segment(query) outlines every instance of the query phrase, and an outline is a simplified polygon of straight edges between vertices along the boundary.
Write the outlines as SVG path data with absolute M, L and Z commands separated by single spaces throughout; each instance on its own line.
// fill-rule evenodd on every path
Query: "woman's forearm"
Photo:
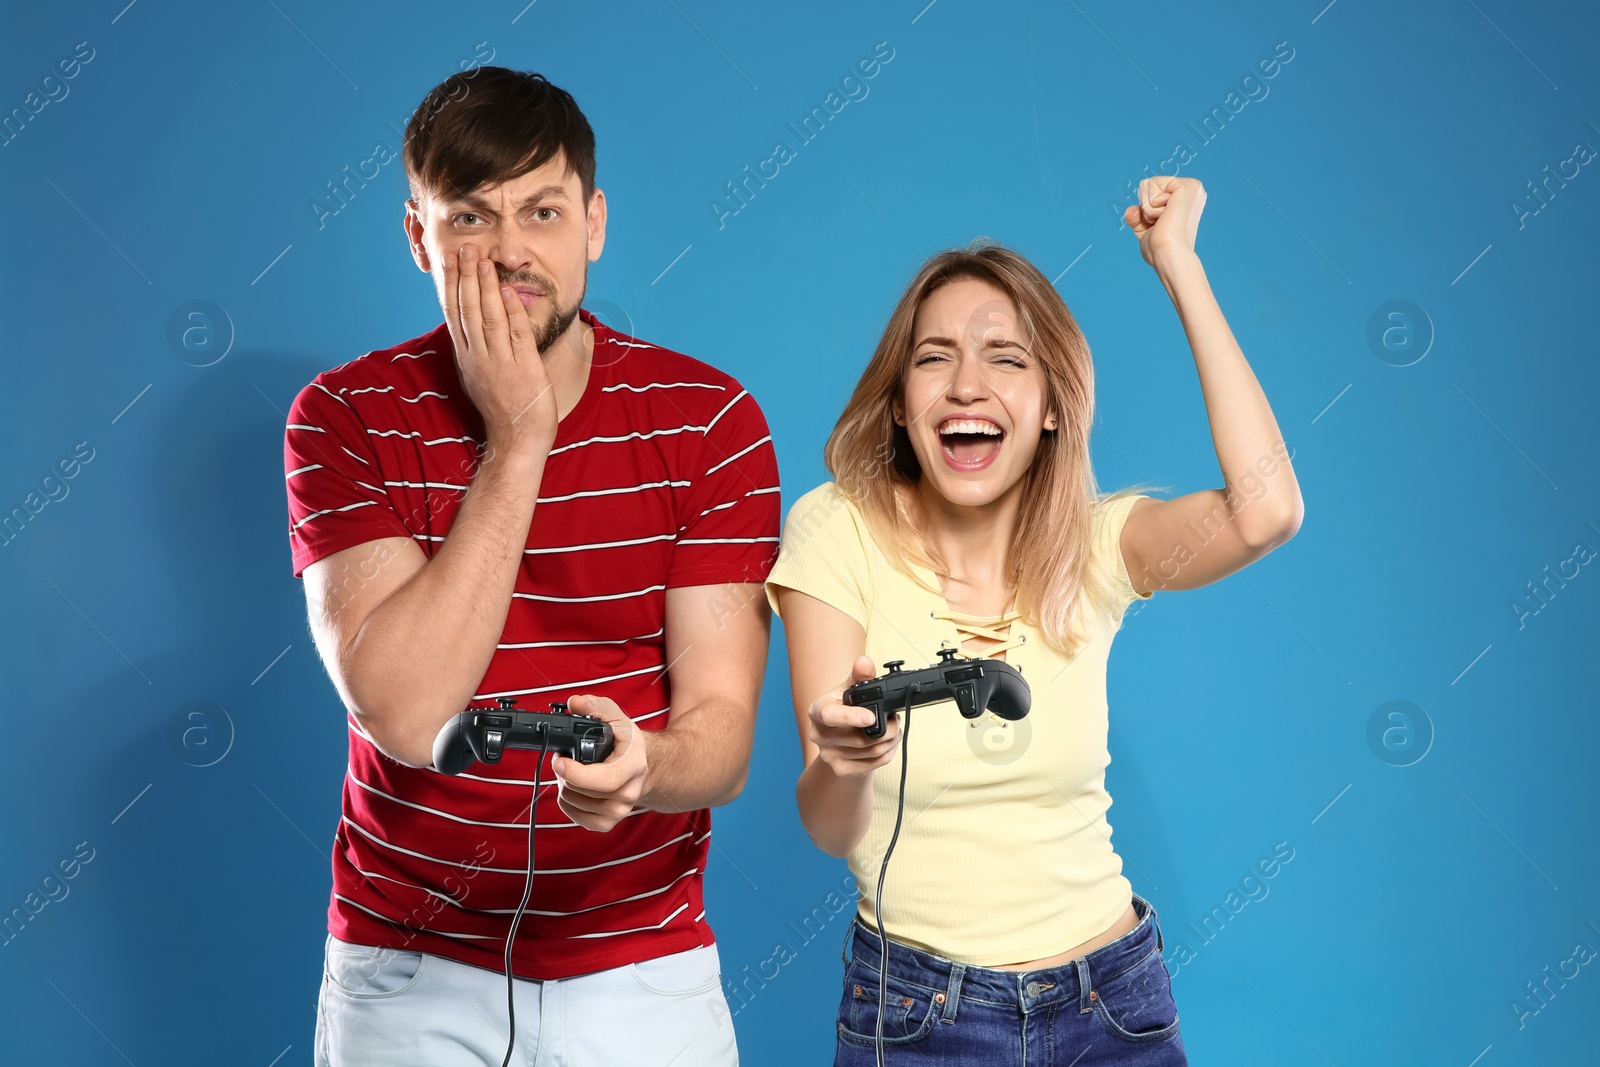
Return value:
M 1256 497 L 1231 501 L 1236 526 L 1247 540 L 1260 544 L 1277 543 L 1297 528 L 1303 516 L 1303 503 L 1285 444 L 1267 399 L 1223 315 L 1197 255 L 1189 250 L 1156 258 L 1155 268 L 1177 311 L 1195 359 L 1214 444 L 1228 494 L 1232 497 L 1242 486 L 1266 486 Z
M 807 767 L 797 783 L 797 800 L 802 822 L 814 844 L 828 854 L 837 857 L 845 857 L 867 833 L 872 816 L 872 772 L 865 775 L 846 777 L 836 776 L 823 760 L 816 758 Z

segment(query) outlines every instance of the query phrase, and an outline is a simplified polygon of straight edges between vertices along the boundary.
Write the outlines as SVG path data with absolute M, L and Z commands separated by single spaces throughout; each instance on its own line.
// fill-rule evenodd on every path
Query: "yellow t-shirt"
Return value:
M 1120 532 L 1137 495 L 1100 503 L 1093 510 L 1091 565 L 1108 568 L 1118 595 L 1116 614 L 1085 619 L 1089 642 L 1069 661 L 1013 611 L 999 618 L 952 614 L 942 596 L 923 589 L 889 563 L 856 508 L 831 481 L 800 497 L 788 512 L 778 559 L 767 580 L 766 593 L 776 614 L 775 585 L 801 591 L 833 606 L 863 625 L 866 655 L 879 665 L 898 659 L 910 670 L 936 663 L 942 641 L 957 647 L 975 635 L 957 622 L 997 627 L 1011 619 L 1008 636 L 1019 642 L 1003 654 L 1030 685 L 1032 706 L 1026 718 L 1010 724 L 986 712 L 975 720 L 964 719 L 950 699 L 914 708 L 904 748 L 908 763 L 904 816 L 883 890 L 885 924 L 890 937 L 941 956 L 980 967 L 1051 957 L 1108 930 L 1131 902 L 1132 887 L 1112 846 L 1104 774 L 1107 763 L 1106 658 L 1127 604 L 1136 598 L 1119 546 Z M 873 822 L 847 861 L 860 890 L 859 915 L 871 928 L 880 863 L 894 826 L 900 771 L 899 756 L 873 774 Z M 918 573 L 937 590 L 940 582 L 923 567 Z

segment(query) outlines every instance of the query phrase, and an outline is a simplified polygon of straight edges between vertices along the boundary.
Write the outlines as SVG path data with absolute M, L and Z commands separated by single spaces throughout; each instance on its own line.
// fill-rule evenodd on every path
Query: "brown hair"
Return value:
M 824 448 L 824 461 L 842 491 L 860 510 L 872 535 L 898 569 L 927 586 L 904 561 L 911 560 L 946 578 L 949 570 L 920 535 L 906 500 L 923 475 L 905 428 L 894 423 L 893 404 L 900 397 L 914 345 L 914 321 L 921 304 L 933 291 L 960 278 L 988 281 L 1007 294 L 1017 308 L 1027 347 L 1045 370 L 1046 410 L 1056 412 L 1058 429 L 1044 431 L 1024 482 L 1018 516 L 1006 556 L 1007 587 L 1016 591 L 1017 610 L 1066 656 L 1074 656 L 1084 643 L 1085 596 L 1096 611 L 1107 612 L 1113 598 L 1109 570 L 1089 566 L 1092 509 L 1096 503 L 1141 492 L 1138 486 L 1100 497 L 1090 463 L 1089 434 L 1094 418 L 1094 376 L 1089 346 L 1064 300 L 1042 273 L 1020 254 L 982 238 L 965 248 L 940 252 L 924 264 L 899 298 L 874 353 Z M 879 468 L 887 477 L 868 477 Z
M 451 75 L 428 93 L 407 124 L 403 147 L 403 160 L 413 197 L 422 204 L 424 194 L 452 199 L 485 184 L 499 184 L 536 169 L 561 154 L 570 172 L 579 176 L 586 206 L 595 189 L 595 141 L 591 127 L 571 95 L 538 74 L 493 66 L 480 66 Z

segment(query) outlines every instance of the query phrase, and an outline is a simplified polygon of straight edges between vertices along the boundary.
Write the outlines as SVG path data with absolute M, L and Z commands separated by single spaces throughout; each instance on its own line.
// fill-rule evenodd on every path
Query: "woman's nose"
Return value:
M 958 361 L 954 369 L 950 385 L 950 395 L 963 401 L 974 399 L 981 396 L 985 389 L 982 365 L 980 361 L 963 358 Z

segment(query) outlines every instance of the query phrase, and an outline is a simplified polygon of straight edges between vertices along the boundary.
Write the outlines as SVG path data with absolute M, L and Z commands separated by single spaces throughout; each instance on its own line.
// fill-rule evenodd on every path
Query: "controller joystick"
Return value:
M 1010 722 L 1025 718 L 1031 706 L 1031 691 L 1017 668 L 1001 660 L 962 656 L 957 648 L 941 648 L 939 663 L 914 671 L 902 671 L 904 660 L 887 661 L 885 674 L 855 684 L 844 690 L 844 704 L 874 711 L 875 723 L 862 728 L 867 737 L 878 738 L 885 734 L 888 716 L 908 705 L 914 707 L 949 699 L 954 700 L 963 718 L 974 719 L 987 710 Z
M 458 775 L 475 761 L 491 764 L 498 763 L 507 749 L 542 749 L 586 764 L 599 763 L 610 755 L 615 744 L 610 725 L 592 716 L 569 714 L 566 702 L 551 702 L 549 713 L 519 709 L 515 697 L 499 697 L 496 708 L 469 708 L 447 722 L 436 738 L 433 751 L 435 769 L 447 775 Z

